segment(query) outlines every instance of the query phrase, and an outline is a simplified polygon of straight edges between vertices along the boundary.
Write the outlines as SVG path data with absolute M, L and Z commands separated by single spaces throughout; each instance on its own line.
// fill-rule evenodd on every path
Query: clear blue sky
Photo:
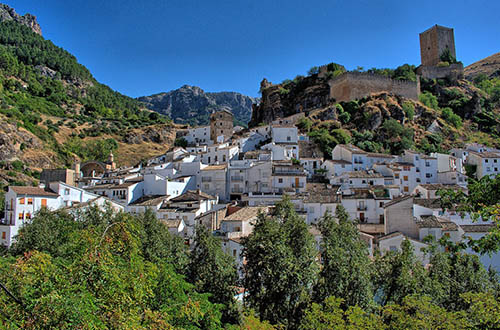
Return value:
M 157 0 L 153 1 L 107 0 L 96 1 L 88 0 L 2 0 L 22 15 L 28 12 L 36 16 L 42 28 L 43 35 L 76 56 L 99 81 L 124 94 L 135 97 L 175 89 L 185 84 L 196 85 L 207 91 L 235 91 L 257 97 L 260 81 L 265 77 L 273 83 L 304 73 L 312 66 L 335 62 L 342 64 L 349 68 L 393 67 L 406 63 L 418 65 L 420 61 L 418 33 L 436 24 L 455 28 L 456 57 L 466 65 L 500 51 L 500 1 L 460 1 L 377 1 L 373 0 L 355 1 L 349 0 L 227 1 Z

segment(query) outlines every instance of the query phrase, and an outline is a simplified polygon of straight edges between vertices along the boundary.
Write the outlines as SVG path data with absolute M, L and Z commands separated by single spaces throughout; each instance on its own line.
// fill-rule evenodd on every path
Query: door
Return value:
M 359 214 L 360 222 L 365 222 L 365 214 L 362 212 Z
M 299 188 L 299 179 L 297 176 L 295 179 L 295 188 Z

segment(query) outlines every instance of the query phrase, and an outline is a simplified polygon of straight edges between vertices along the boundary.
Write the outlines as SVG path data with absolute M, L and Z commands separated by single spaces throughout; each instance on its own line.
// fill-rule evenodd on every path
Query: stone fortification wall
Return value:
M 417 68 L 417 73 L 423 77 L 423 78 L 432 79 L 447 78 L 455 81 L 463 78 L 464 74 L 463 63 L 457 63 L 455 64 L 451 64 L 448 66 L 438 67 L 440 66 L 426 66 L 422 65 Z
M 411 99 L 418 100 L 418 98 L 420 87 L 417 82 L 396 80 L 380 75 L 367 73 L 347 72 L 329 81 L 330 91 L 330 98 L 334 98 L 336 102 L 349 101 L 362 98 L 368 96 L 373 93 L 381 92 L 385 91 Z

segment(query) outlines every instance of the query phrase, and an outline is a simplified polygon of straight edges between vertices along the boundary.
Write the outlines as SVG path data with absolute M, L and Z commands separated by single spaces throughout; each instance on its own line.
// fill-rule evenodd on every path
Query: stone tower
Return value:
M 444 51 L 448 49 L 453 57 L 456 58 L 454 38 L 454 32 L 452 28 L 443 27 L 436 24 L 436 25 L 419 34 L 420 40 L 421 62 L 422 66 L 436 66 L 441 60 L 440 58 Z
M 233 130 L 233 115 L 230 111 L 226 110 L 216 112 L 212 113 L 210 117 L 210 139 L 216 143 L 228 140 L 232 136 Z

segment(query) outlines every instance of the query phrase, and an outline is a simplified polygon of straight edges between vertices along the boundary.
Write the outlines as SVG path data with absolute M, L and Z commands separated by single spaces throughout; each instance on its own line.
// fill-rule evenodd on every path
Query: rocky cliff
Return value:
M 329 97 L 329 86 L 327 80 L 319 77 L 313 74 L 312 76 L 297 78 L 292 81 L 285 82 L 280 84 L 274 85 L 265 79 L 261 83 L 260 89 L 262 94 L 261 102 L 257 105 L 253 105 L 252 117 L 249 126 L 255 126 L 261 123 L 268 123 L 278 118 L 286 117 L 301 112 L 306 112 L 326 106 L 330 102 Z
M 169 92 L 165 92 L 149 96 L 138 97 L 138 100 L 142 102 L 151 110 L 167 115 L 177 123 L 185 123 L 193 125 L 201 125 L 209 123 L 209 116 L 213 111 L 226 109 L 232 112 L 238 122 L 246 124 L 250 120 L 252 105 L 257 99 L 234 92 L 216 92 L 218 93 L 204 92 L 200 87 L 184 85 L 180 88 Z
M 0 4 L 0 22 L 7 21 L 14 21 L 18 23 L 26 26 L 30 28 L 34 32 L 42 36 L 41 28 L 37 21 L 35 16 L 28 13 L 23 16 L 16 13 L 14 9 L 5 4 Z

